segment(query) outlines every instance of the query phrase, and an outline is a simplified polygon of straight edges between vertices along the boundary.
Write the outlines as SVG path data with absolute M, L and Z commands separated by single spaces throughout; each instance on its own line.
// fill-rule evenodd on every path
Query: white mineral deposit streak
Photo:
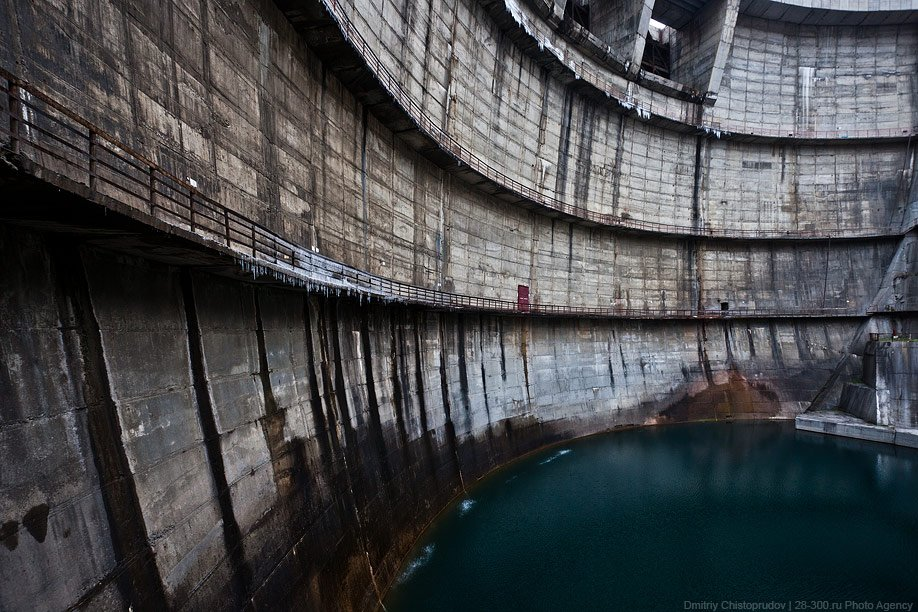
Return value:
M 798 75 L 800 82 L 800 95 L 802 107 L 801 112 L 801 127 L 808 130 L 810 123 L 810 114 L 812 87 L 815 77 L 815 67 L 800 66 Z

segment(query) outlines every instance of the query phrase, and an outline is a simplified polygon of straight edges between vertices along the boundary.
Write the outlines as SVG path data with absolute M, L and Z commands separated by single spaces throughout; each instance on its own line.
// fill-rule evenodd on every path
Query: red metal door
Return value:
M 529 287 L 525 285 L 518 285 L 518 310 L 521 312 L 530 312 L 529 291 Z

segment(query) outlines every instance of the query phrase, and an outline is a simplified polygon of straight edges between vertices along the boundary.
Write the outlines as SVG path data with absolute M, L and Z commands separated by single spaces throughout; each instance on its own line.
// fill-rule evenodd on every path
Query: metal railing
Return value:
M 898 342 L 900 341 L 905 342 L 918 341 L 918 333 L 913 333 L 911 332 L 905 333 L 883 332 L 885 333 L 871 332 L 869 335 L 869 340 L 873 341 L 894 342 Z
M 757 229 L 727 229 L 703 228 L 634 219 L 627 216 L 601 213 L 559 199 L 524 184 L 488 163 L 456 139 L 429 116 L 404 84 L 404 80 L 393 74 L 380 58 L 348 16 L 339 0 L 321 0 L 336 23 L 345 40 L 351 44 L 380 84 L 424 133 L 458 161 L 488 179 L 525 199 L 552 210 L 600 225 L 646 232 L 718 238 L 755 239 L 781 239 L 814 238 L 819 239 L 873 237 L 899 235 L 905 232 L 906 228 L 898 230 L 888 227 L 864 227 L 853 229 L 838 228 L 835 235 L 825 229 L 799 229 L 780 231 Z M 581 63 L 579 76 L 590 76 L 600 89 L 627 108 L 636 108 L 639 113 L 661 114 L 652 106 L 642 107 L 635 104 L 631 93 L 600 76 L 591 64 Z M 697 125 L 697 129 L 711 132 L 720 130 L 719 126 Z M 796 136 L 807 138 L 818 137 L 821 132 L 807 132 Z M 874 138 L 879 135 L 872 130 L 869 135 Z M 903 136 L 891 132 L 889 136 Z
M 0 69 L 0 95 L 6 102 L 0 114 L 0 142 L 13 154 L 13 163 L 23 166 L 26 160 L 42 169 L 41 179 L 54 183 L 56 174 L 65 179 L 57 184 L 67 189 L 66 180 L 89 188 L 89 198 L 106 207 L 110 201 L 130 210 L 131 215 L 147 223 L 161 222 L 192 235 L 197 241 L 227 249 L 246 269 L 274 275 L 286 283 L 438 308 L 489 312 L 520 313 L 517 301 L 449 293 L 383 278 L 337 262 L 296 244 L 256 222 L 223 205 L 92 124 L 48 96 Z M 701 310 L 632 308 L 613 306 L 606 308 L 548 304 L 531 304 L 526 314 L 541 315 L 616 318 L 746 318 L 763 317 L 862 316 L 860 309 L 834 308 Z

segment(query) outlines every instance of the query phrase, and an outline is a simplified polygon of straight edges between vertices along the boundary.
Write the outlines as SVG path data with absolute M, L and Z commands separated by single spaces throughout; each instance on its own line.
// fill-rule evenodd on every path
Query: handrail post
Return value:
M 150 213 L 151 217 L 155 217 L 155 166 L 149 166 L 148 183 L 148 197 L 150 208 Z
M 89 175 L 89 187 L 91 192 L 95 193 L 98 187 L 97 180 L 97 163 L 96 161 L 97 153 L 96 149 L 97 145 L 97 136 L 95 130 L 90 129 L 88 136 Z
M 193 234 L 195 231 L 195 221 L 194 216 L 195 212 L 194 201 L 194 193 L 195 193 L 193 189 L 189 189 L 189 202 L 190 212 L 189 216 L 190 226 L 190 230 Z
M 230 233 L 229 218 L 229 214 L 228 209 L 224 207 L 223 209 L 225 232 L 226 245 L 228 248 L 231 246 Z
M 19 86 L 9 80 L 8 103 L 8 108 L 10 116 L 9 124 L 10 130 L 10 149 L 14 155 L 20 154 L 20 138 L 19 134 L 21 105 L 18 96 Z

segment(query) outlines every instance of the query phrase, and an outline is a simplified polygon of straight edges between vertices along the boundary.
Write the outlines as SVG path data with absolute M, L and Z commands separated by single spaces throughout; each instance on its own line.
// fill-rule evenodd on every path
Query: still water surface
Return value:
M 693 424 L 631 430 L 583 439 L 533 455 L 489 476 L 441 515 L 411 553 L 385 603 L 388 612 L 497 610 L 656 610 L 723 609 L 723 602 L 770 603 L 773 609 L 855 609 L 849 602 L 918 602 L 918 451 L 794 431 L 792 423 Z

